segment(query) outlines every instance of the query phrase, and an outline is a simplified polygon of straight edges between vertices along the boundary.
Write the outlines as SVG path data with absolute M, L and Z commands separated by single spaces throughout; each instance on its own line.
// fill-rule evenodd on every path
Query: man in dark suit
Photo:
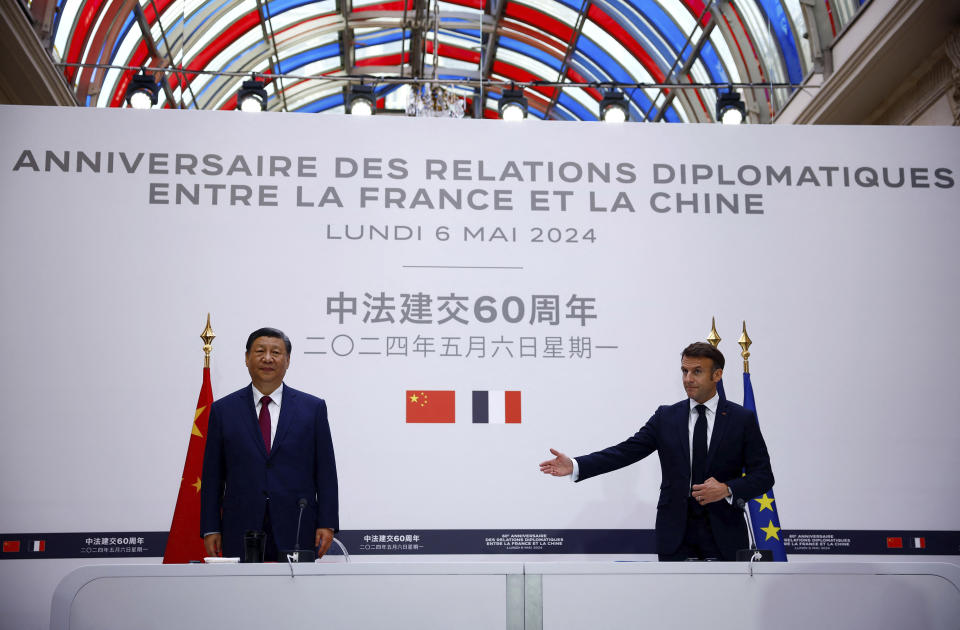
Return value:
M 267 534 L 265 560 L 276 560 L 279 550 L 294 549 L 296 542 L 304 551 L 316 546 L 320 557 L 327 551 L 338 528 L 338 492 L 336 468 L 325 403 L 322 399 L 284 385 L 283 379 L 290 362 L 291 342 L 281 330 L 262 328 L 252 333 L 247 340 L 245 361 L 252 380 L 250 385 L 213 403 L 210 412 L 201 486 L 201 532 L 208 555 L 242 556 L 244 533 L 248 530 L 262 530 Z M 301 524 L 299 518 L 301 499 L 306 499 Z M 295 541 L 299 523 L 300 541 Z
M 721 398 L 716 390 L 725 363 L 722 353 L 708 343 L 696 342 L 684 349 L 681 358 L 683 384 L 689 398 L 673 405 L 661 406 L 638 432 L 621 443 L 593 453 L 573 459 L 551 448 L 556 458 L 540 463 L 541 472 L 556 476 L 572 476 L 574 481 L 580 481 L 635 463 L 655 451 L 659 454 L 662 476 L 655 528 L 657 552 L 660 560 L 714 559 L 735 560 L 737 550 L 748 547 L 748 536 L 742 510 L 736 505 L 739 499 L 747 501 L 770 490 L 774 482 L 769 456 L 754 412 Z

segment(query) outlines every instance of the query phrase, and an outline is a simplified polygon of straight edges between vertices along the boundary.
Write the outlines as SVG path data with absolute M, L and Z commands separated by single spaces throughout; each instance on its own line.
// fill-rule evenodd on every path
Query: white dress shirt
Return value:
M 273 393 L 269 394 L 271 400 L 268 406 L 271 423 L 271 433 L 270 437 L 271 449 L 276 434 L 282 398 L 283 384 L 281 383 Z M 265 395 L 258 390 L 256 386 L 252 386 L 253 395 L 253 399 L 258 419 L 261 412 L 261 400 Z

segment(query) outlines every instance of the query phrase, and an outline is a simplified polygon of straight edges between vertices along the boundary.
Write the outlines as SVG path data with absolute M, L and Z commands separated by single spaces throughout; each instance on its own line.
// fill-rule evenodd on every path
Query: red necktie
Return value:
M 271 448 L 271 419 L 268 406 L 271 401 L 270 396 L 263 396 L 261 399 L 261 409 L 259 415 L 259 424 L 267 454 L 269 455 Z

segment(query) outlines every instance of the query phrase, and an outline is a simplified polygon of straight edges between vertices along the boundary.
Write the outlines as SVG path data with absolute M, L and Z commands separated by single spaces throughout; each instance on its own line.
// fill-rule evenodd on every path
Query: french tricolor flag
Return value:
M 918 549 L 922 549 L 926 548 L 926 544 L 925 537 L 913 537 L 913 547 Z
M 472 417 L 473 423 L 500 423 L 517 424 L 521 423 L 521 391 L 472 391 Z

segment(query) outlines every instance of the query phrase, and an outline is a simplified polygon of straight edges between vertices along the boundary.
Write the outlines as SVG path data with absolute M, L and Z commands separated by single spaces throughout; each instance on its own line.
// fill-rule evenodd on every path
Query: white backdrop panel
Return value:
M 342 528 L 652 528 L 660 473 L 655 459 L 577 486 L 541 476 L 536 467 L 551 446 L 579 455 L 632 435 L 658 405 L 680 400 L 679 351 L 690 341 L 704 338 L 715 315 L 729 364 L 724 378 L 730 400 L 742 400 L 737 338 L 743 318 L 754 342 L 751 364 L 760 420 L 772 457 L 781 522 L 788 529 L 960 528 L 955 467 L 960 430 L 950 382 L 960 347 L 958 334 L 960 130 L 954 129 L 552 124 L 187 112 L 2 107 L 0 270 L 6 350 L 0 382 L 5 443 L 0 531 L 164 530 L 170 523 L 201 374 L 200 331 L 209 310 L 215 331 L 212 387 L 218 398 L 248 383 L 242 353 L 247 333 L 266 324 L 289 333 L 294 349 L 287 383 L 327 398 L 340 473 Z M 382 292 L 400 306 L 402 294 L 463 295 L 468 323 L 421 324 L 363 322 L 363 295 Z M 172 173 L 177 154 L 257 161 L 257 156 L 310 157 L 316 176 Z M 471 424 L 471 390 L 522 390 L 523 418 L 520 425 Z M 404 396 L 407 389 L 456 390 L 456 424 L 406 424 Z M 200 203 L 175 203 L 175 185 L 275 186 L 276 205 L 247 205 L 204 194 Z M 512 210 L 408 207 L 421 187 L 436 203 L 440 189 L 471 191 L 489 203 L 495 189 L 510 191 Z M 562 315 L 571 296 L 592 298 L 596 320 L 529 323 L 532 294 L 559 295 Z M 520 298 L 526 309 L 523 321 L 478 323 L 472 308 L 480 296 Z M 336 158 L 402 160 L 404 175 L 384 166 L 381 177 L 336 177 Z M 385 356 L 386 337 L 433 337 L 433 355 Z M 372 226 L 421 230 L 420 240 L 333 239 Z M 458 337 L 462 355 L 471 336 L 486 339 L 486 358 L 441 356 L 443 337 Z M 360 203 L 360 187 L 402 189 L 405 208 Z M 567 163 L 620 166 L 626 183 L 590 181 Z M 463 239 L 464 227 L 515 230 L 516 240 L 489 242 Z M 327 305 L 340 292 L 357 299 L 359 313 L 340 322 Z M 718 194 L 739 199 L 740 212 L 704 213 L 702 203 Z M 590 338 L 590 358 L 569 358 L 570 337 Z M 347 357 L 331 353 L 331 339 L 347 334 L 357 346 Z M 562 338 L 564 358 L 542 358 L 546 337 Z M 448 179 L 426 178 L 426 160 L 445 160 Z M 548 191 L 550 210 L 533 211 L 528 201 L 532 190 Z M 100 172 L 76 164 L 77 151 L 101 156 Z M 792 184 L 766 181 L 767 168 L 791 170 Z M 169 186 L 168 203 L 150 203 L 150 184 Z M 343 205 L 315 206 L 328 186 L 335 187 Z M 537 339 L 537 357 L 520 357 L 520 337 Z M 695 184 L 688 181 L 695 164 L 708 165 L 713 175 Z M 68 173 L 46 163 L 46 151 L 69 159 Z M 144 155 L 132 173 L 126 173 L 120 156 Z M 452 180 L 453 160 L 466 160 L 464 180 Z M 580 241 L 550 243 L 550 227 Z M 633 207 L 606 213 L 621 192 Z M 747 194 L 763 213 L 745 213 Z M 879 186 L 862 185 L 873 171 L 880 175 Z M 434 236 L 441 225 L 450 231 L 449 241 Z M 751 164 L 763 177 L 753 186 Z

